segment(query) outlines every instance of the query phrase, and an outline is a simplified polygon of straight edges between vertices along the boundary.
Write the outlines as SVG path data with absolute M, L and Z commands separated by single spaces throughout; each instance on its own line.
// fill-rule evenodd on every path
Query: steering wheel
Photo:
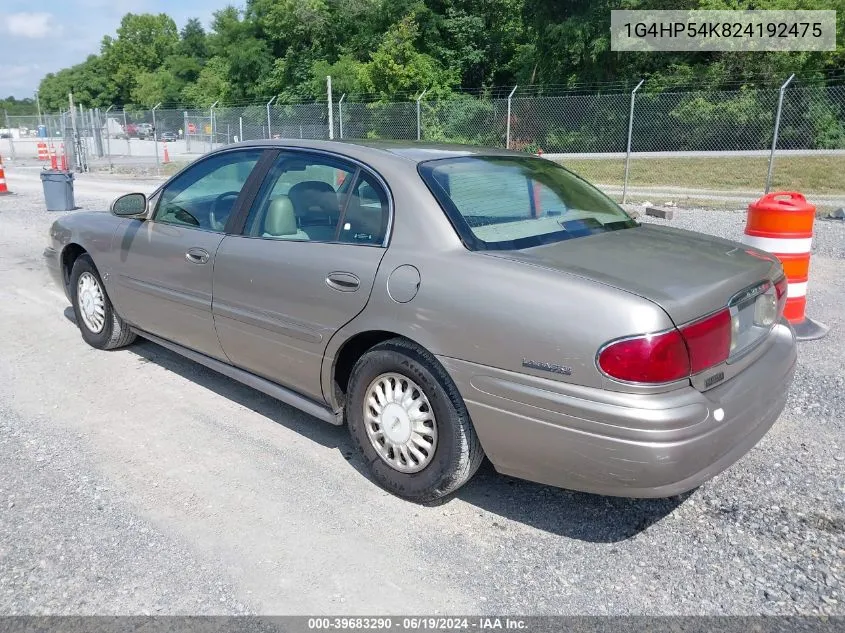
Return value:
M 212 203 L 209 215 L 209 220 L 213 229 L 220 231 L 224 230 L 227 221 L 233 205 L 240 193 L 237 191 L 229 191 L 218 195 Z M 232 198 L 231 203 L 227 206 L 223 206 L 223 201 Z

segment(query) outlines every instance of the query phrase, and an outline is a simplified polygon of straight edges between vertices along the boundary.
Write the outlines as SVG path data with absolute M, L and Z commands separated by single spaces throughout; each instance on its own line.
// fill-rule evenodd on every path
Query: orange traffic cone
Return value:
M 163 164 L 167 164 L 171 162 L 170 159 L 166 141 L 165 143 L 164 141 L 163 154 Z
M 57 154 L 56 153 L 54 144 L 51 141 L 50 146 L 50 161 L 52 170 L 57 170 L 58 168 Z
M 10 193 L 6 184 L 5 175 L 2 160 L 2 156 L 0 156 L 0 195 L 5 195 Z
M 68 167 L 66 152 L 64 143 L 61 143 L 61 170 L 67 171 Z

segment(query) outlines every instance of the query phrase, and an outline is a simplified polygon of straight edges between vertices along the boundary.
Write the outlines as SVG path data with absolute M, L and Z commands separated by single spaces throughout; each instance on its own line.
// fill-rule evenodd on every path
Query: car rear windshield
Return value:
M 550 160 L 532 157 L 473 156 L 426 161 L 419 164 L 420 174 L 446 212 L 467 247 L 476 250 L 495 250 L 520 249 L 606 231 L 634 227 L 638 224 L 606 195 L 576 175 Z

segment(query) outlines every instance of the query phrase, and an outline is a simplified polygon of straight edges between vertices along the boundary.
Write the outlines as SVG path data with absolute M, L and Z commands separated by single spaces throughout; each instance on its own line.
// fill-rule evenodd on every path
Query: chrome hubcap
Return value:
M 83 272 L 78 279 L 77 292 L 77 299 L 79 306 L 79 311 L 84 324 L 92 333 L 98 333 L 102 331 L 105 323 L 105 299 L 104 294 L 97 279 L 90 272 Z
M 432 461 L 437 445 L 437 425 L 429 401 L 419 386 L 407 377 L 396 373 L 385 373 L 373 380 L 367 389 L 363 409 L 367 434 L 373 446 L 382 460 L 399 472 L 410 473 L 421 471 Z

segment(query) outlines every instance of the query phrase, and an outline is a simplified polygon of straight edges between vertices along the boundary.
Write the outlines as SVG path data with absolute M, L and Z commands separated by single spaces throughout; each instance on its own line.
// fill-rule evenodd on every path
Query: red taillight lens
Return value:
M 645 383 L 663 383 L 682 379 L 723 362 L 729 357 L 731 342 L 731 312 L 727 308 L 710 316 L 687 325 L 678 330 L 626 339 L 608 345 L 599 353 L 598 366 L 610 377 L 623 381 Z
M 664 383 L 688 377 L 690 373 L 690 364 L 687 348 L 679 330 L 672 330 L 661 334 L 655 334 L 622 340 L 608 345 L 599 353 L 598 364 L 607 375 L 622 381 L 649 383 Z
M 731 338 L 731 317 L 730 312 L 727 308 L 710 316 L 685 326 L 680 330 L 686 343 L 689 352 L 691 373 L 694 374 L 721 363 L 728 359 L 730 354 Z
M 783 315 L 788 292 L 788 281 L 786 277 L 783 277 L 775 283 L 775 288 L 777 303 L 777 319 L 779 320 Z

